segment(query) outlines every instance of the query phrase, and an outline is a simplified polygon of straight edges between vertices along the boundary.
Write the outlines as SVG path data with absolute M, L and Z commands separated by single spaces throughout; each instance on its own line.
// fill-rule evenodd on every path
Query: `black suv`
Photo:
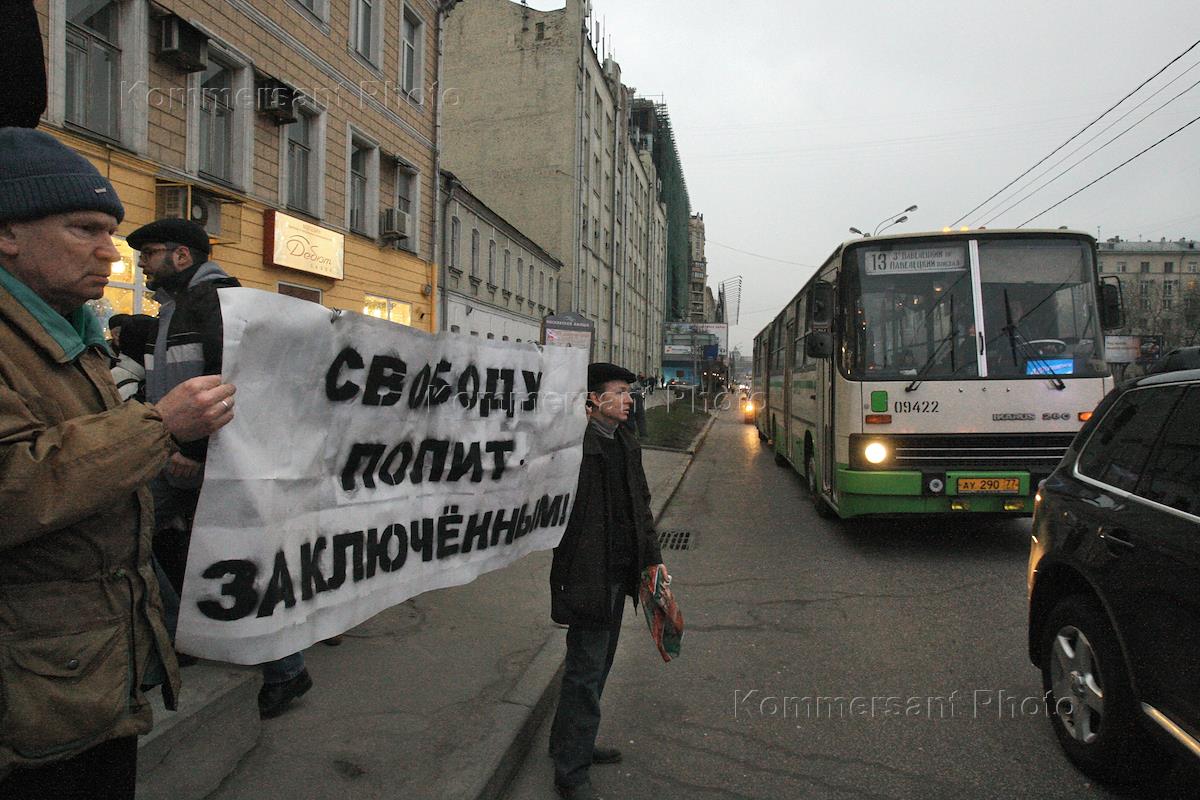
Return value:
M 1173 749 L 1188 752 L 1200 762 L 1200 369 L 1145 376 L 1108 394 L 1085 425 L 1052 475 L 1041 486 L 1035 505 L 1028 576 L 1030 658 L 1041 670 L 1051 724 L 1067 756 L 1088 776 L 1112 782 L 1135 782 L 1159 773 Z

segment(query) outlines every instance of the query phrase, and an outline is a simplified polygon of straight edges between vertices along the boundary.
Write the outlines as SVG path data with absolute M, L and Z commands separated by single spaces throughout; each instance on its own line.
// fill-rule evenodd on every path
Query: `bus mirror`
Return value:
M 809 296 L 808 322 L 811 329 L 829 328 L 832 322 L 834 297 L 833 285 L 825 281 L 815 281 Z
M 1118 277 L 1111 280 L 1106 279 L 1101 285 L 1101 325 L 1104 330 L 1111 330 L 1118 329 L 1124 326 L 1124 320 L 1121 285 Z
M 832 344 L 832 335 L 828 332 L 812 332 L 806 338 L 805 350 L 807 355 L 811 358 L 829 358 L 832 354 L 833 349 Z

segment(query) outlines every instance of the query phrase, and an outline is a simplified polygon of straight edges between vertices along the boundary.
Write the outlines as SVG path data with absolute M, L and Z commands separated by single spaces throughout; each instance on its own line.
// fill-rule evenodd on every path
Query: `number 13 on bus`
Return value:
M 1037 483 L 1052 471 L 1083 422 L 1114 383 L 1103 354 L 1103 331 L 1122 326 L 1120 282 L 1100 282 L 1094 238 L 1072 231 L 979 230 L 856 239 L 840 245 L 798 293 L 754 339 L 753 391 L 763 400 L 756 422 L 760 437 L 772 443 L 777 459 L 804 475 L 818 514 L 841 516 L 967 513 L 1031 514 Z

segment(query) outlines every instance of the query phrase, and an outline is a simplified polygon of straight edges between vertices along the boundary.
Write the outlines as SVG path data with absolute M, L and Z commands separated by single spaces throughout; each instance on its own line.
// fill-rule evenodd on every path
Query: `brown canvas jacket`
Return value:
M 10 293 L 0 286 L 0 779 L 15 765 L 35 765 L 77 754 L 108 739 L 148 732 L 153 724 L 149 705 L 139 686 L 157 650 L 168 672 L 164 695 L 172 708 L 179 681 L 177 665 L 163 621 L 161 602 L 150 561 L 153 509 L 146 482 L 162 468 L 172 449 L 168 434 L 153 406 L 121 402 L 110 372 L 107 354 L 91 347 L 72 361 L 38 322 Z

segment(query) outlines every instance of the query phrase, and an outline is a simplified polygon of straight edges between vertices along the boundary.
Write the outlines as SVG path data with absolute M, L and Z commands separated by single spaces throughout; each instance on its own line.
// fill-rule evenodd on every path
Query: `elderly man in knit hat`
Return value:
M 566 800 L 593 800 L 599 797 L 590 781 L 590 765 L 620 762 L 620 750 L 595 744 L 601 717 L 600 700 L 616 651 L 626 596 L 634 596 L 643 569 L 662 564 L 650 504 L 650 494 L 636 437 L 621 424 L 628 420 L 633 401 L 629 388 L 637 377 L 617 365 L 602 362 L 589 365 L 587 384 L 588 425 L 583 440 L 583 453 L 574 504 L 563 537 L 554 552 L 550 578 L 553 621 L 570 626 L 566 636 L 567 650 L 558 704 L 550 735 L 550 754 L 554 761 L 555 789 Z
M 146 482 L 160 471 L 180 443 L 210 435 L 232 419 L 234 387 L 211 375 L 186 382 L 154 404 L 122 403 L 109 370 L 109 358 L 99 322 L 85 303 L 101 297 L 118 254 L 111 237 L 125 213 L 112 185 L 85 159 L 45 133 L 20 127 L 0 129 L 0 776 L 1 798 L 134 798 L 138 735 L 149 731 L 153 717 L 142 688 L 162 682 L 168 707 L 173 707 L 179 672 L 163 621 L 158 586 L 150 563 L 152 507 Z

